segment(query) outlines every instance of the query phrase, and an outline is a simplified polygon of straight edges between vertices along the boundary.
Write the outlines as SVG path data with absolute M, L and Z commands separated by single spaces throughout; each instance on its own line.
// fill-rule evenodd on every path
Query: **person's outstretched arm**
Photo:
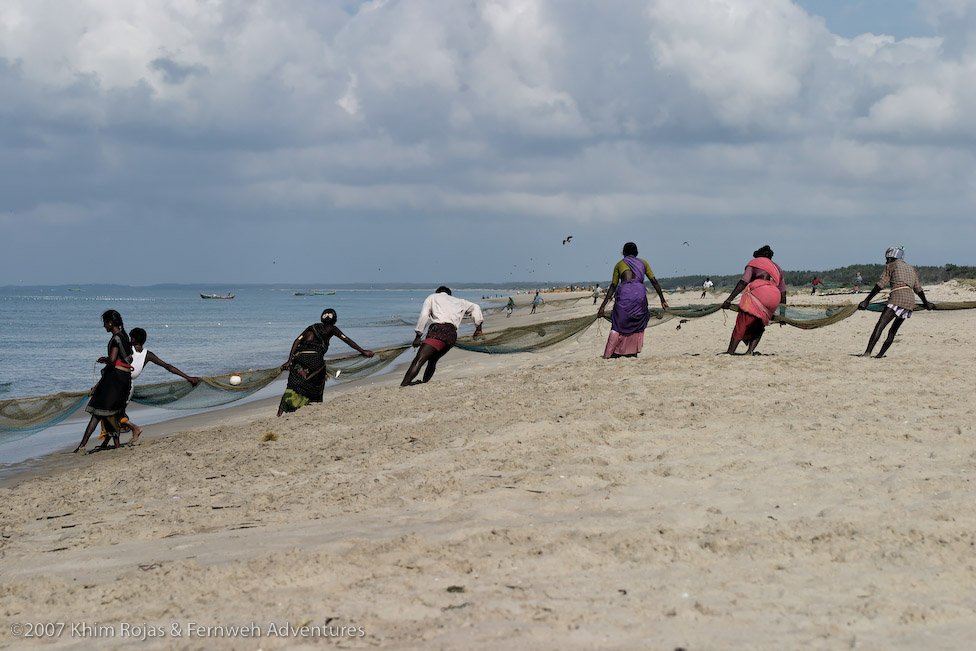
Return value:
M 341 331 L 338 327 L 333 326 L 333 332 L 338 338 L 351 347 L 356 350 L 362 355 L 366 357 L 373 357 L 375 353 L 371 350 L 367 350 L 362 348 L 355 342 Z
M 732 291 L 729 296 L 722 304 L 722 309 L 728 309 L 736 296 L 743 291 L 747 284 L 746 282 L 740 279 Z
M 607 290 L 603 301 L 597 312 L 598 317 L 604 317 L 605 308 L 608 303 L 614 295 L 617 285 L 616 283 L 611 283 Z
M 475 325 L 475 330 L 472 337 L 478 337 L 482 335 L 482 327 L 484 319 L 483 313 L 479 305 L 473 302 L 468 302 L 465 313 L 466 316 L 470 316 Z
M 882 287 L 876 283 L 865 299 L 858 304 L 858 309 L 862 310 L 866 310 L 871 301 L 876 295 L 882 291 Z
M 927 310 L 931 310 L 935 309 L 935 305 L 929 302 L 926 297 L 923 290 L 919 289 L 916 293 L 922 301 L 923 307 Z
M 171 373 L 178 375 L 182 377 L 195 386 L 199 381 L 199 377 L 187 375 L 173 365 L 167 363 L 156 356 L 153 352 L 149 351 L 147 354 L 147 361 L 152 362 L 162 367 Z
M 650 282 L 656 291 L 658 295 L 663 309 L 667 310 L 669 306 L 666 300 L 662 289 L 656 277 L 650 277 Z

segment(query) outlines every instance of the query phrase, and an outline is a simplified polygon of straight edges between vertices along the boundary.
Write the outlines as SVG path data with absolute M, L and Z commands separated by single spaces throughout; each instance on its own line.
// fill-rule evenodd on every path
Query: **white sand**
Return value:
M 0 647 L 18 643 L 8 624 L 24 622 L 96 622 L 115 631 L 113 639 L 60 635 L 57 646 L 88 648 L 123 646 L 122 623 L 163 626 L 168 636 L 147 641 L 146 648 L 280 648 L 322 645 L 403 648 L 968 649 L 976 632 L 974 479 L 976 312 L 918 312 L 906 323 L 885 360 L 859 358 L 878 313 L 859 313 L 836 325 L 814 331 L 769 327 L 756 357 L 714 356 L 727 347 L 734 313 L 649 328 L 639 359 L 601 360 L 607 324 L 540 353 L 497 356 L 451 351 L 431 384 L 400 389 L 400 373 L 327 393 L 326 402 L 278 419 L 250 411 L 214 416 L 213 425 L 115 452 L 87 455 L 65 470 L 7 488 L 0 524 Z M 267 637 L 268 623 L 326 624 L 363 628 L 364 637 Z M 185 637 L 190 621 L 213 626 L 257 623 L 260 639 Z M 595 310 L 586 300 L 579 308 L 495 317 L 492 328 L 520 325 L 533 318 L 564 318 Z M 955 282 L 927 289 L 930 300 L 975 300 L 976 294 Z M 672 297 L 672 304 L 696 303 L 699 291 Z M 854 301 L 862 296 L 818 298 L 821 303 Z M 183 626 L 183 637 L 171 636 L 174 622 Z M 279 440 L 261 442 L 270 430 Z

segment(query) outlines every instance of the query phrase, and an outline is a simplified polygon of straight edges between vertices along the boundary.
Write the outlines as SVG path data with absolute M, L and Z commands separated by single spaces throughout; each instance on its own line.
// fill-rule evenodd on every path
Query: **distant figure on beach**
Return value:
M 706 294 L 714 287 L 714 283 L 710 279 L 708 276 L 702 284 L 702 293 L 700 299 L 706 298 Z
M 475 324 L 474 337 L 481 336 L 484 317 L 481 308 L 475 303 L 453 296 L 449 287 L 441 286 L 424 301 L 415 330 L 415 339 L 412 344 L 418 350 L 400 385 L 409 386 L 426 362 L 426 367 L 422 382 L 427 383 L 435 374 L 437 362 L 456 344 L 458 327 L 465 316 L 470 316 Z M 426 338 L 422 340 L 423 332 L 430 323 Z
M 863 279 L 859 271 L 858 271 L 854 280 L 854 293 L 860 293 L 860 287 L 863 283 Z
M 743 295 L 738 306 L 739 310 L 727 352 L 730 355 L 734 355 L 739 343 L 745 341 L 748 346 L 746 354 L 755 356 L 757 346 L 778 305 L 786 303 L 786 287 L 782 269 L 772 261 L 773 250 L 766 245 L 753 253 L 754 258 L 746 265 L 743 275 L 729 296 L 722 304 L 722 309 L 728 309 L 733 299 L 742 291 Z
M 542 305 L 545 302 L 540 295 L 538 290 L 537 290 L 534 297 L 532 301 L 532 307 L 529 314 L 535 314 L 538 307 Z
M 195 386 L 199 383 L 199 377 L 187 375 L 174 366 L 167 363 L 159 358 L 153 353 L 144 347 L 147 340 L 147 334 L 145 330 L 137 327 L 132 329 L 129 334 L 130 342 L 133 347 L 131 380 L 133 381 L 139 377 L 144 369 L 147 362 L 151 362 L 160 366 L 170 372 L 183 378 Z M 132 431 L 132 436 L 129 443 L 136 443 L 142 432 L 142 428 L 138 426 L 129 419 L 127 414 L 123 413 L 120 422 L 122 429 L 128 429 Z M 131 401 L 134 390 L 134 383 L 130 389 L 127 404 Z M 103 434 L 107 434 L 103 423 Z
M 600 292 L 600 287 L 598 283 L 594 288 L 592 293 L 593 299 L 594 306 L 597 302 L 599 298 Z
M 604 317 L 606 304 L 617 294 L 611 316 L 611 330 L 603 356 L 606 359 L 624 356 L 635 357 L 642 350 L 643 334 L 650 316 L 646 289 L 644 285 L 645 278 L 649 281 L 656 291 L 665 310 L 669 307 L 660 285 L 647 262 L 638 257 L 638 249 L 636 243 L 628 242 L 623 246 L 622 254 L 624 257 L 614 267 L 610 286 L 598 311 L 598 317 Z
M 114 310 L 108 310 L 102 314 L 103 328 L 112 335 L 107 346 L 107 356 L 98 358 L 97 362 L 105 365 L 101 373 L 101 378 L 91 392 L 91 399 L 85 410 L 92 415 L 89 423 L 85 430 L 81 443 L 75 448 L 74 452 L 84 451 L 89 439 L 99 422 L 104 423 L 108 435 L 101 447 L 106 448 L 111 439 L 119 448 L 120 418 L 124 411 L 131 389 L 132 355 L 132 347 L 120 314 Z
M 347 336 L 336 326 L 337 314 L 334 309 L 324 309 L 320 317 L 320 323 L 312 324 L 294 341 L 289 354 L 289 359 L 279 368 L 289 371 L 286 389 L 281 399 L 277 413 L 279 417 L 285 412 L 293 412 L 312 402 L 322 402 L 324 387 L 327 377 L 324 356 L 328 350 L 331 338 L 335 336 L 367 358 L 374 357 L 373 351 L 362 348 Z
M 507 306 L 506 304 L 507 317 L 505 318 L 509 318 L 512 314 L 515 308 L 515 303 L 513 297 L 509 296 Z
M 905 262 L 903 247 L 892 247 L 885 251 L 886 265 L 881 276 L 866 298 L 857 305 L 860 310 L 866 310 L 874 297 L 885 287 L 892 286 L 887 303 L 871 335 L 866 349 L 862 356 L 869 357 L 884 331 L 885 327 L 891 324 L 888 335 L 876 358 L 883 358 L 894 340 L 896 334 L 902 323 L 911 317 L 915 304 L 913 293 L 918 295 L 922 302 L 923 307 L 927 310 L 935 309 L 935 305 L 928 301 L 920 284 L 916 269 Z
M 818 284 L 822 287 L 826 287 L 822 280 L 818 277 L 814 277 L 812 284 L 811 296 L 816 293 L 816 289 Z

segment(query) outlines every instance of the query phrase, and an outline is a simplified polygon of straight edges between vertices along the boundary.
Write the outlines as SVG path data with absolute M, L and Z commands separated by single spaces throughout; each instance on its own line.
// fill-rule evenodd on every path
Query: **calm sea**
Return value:
M 46 289 L 0 288 L 0 400 L 90 389 L 99 370 L 94 360 L 106 354 L 107 335 L 101 324 L 101 313 L 112 308 L 121 313 L 127 330 L 140 326 L 148 332 L 147 349 L 190 375 L 207 376 L 251 369 L 269 368 L 284 363 L 293 339 L 308 325 L 318 321 L 322 309 L 332 306 L 338 313 L 338 327 L 364 348 L 381 348 L 410 342 L 420 307 L 429 290 L 337 290 L 334 295 L 294 296 L 295 292 L 318 288 L 257 287 L 240 289 L 220 286 L 167 288 L 110 286 L 86 286 L 75 292 L 65 287 Z M 0 463 L 11 463 L 25 458 L 25 436 L 0 433 Z M 150 364 L 136 383 L 150 383 L 177 379 L 161 368 Z M 497 294 L 474 291 L 457 291 L 455 295 L 487 305 L 481 298 Z M 41 432 L 27 435 L 48 452 L 53 442 Z M 199 292 L 236 295 L 233 300 L 203 300 Z M 333 340 L 330 356 L 353 352 L 338 340 Z M 78 444 L 80 431 L 64 444 Z M 173 416 L 183 416 L 187 412 L 173 412 Z

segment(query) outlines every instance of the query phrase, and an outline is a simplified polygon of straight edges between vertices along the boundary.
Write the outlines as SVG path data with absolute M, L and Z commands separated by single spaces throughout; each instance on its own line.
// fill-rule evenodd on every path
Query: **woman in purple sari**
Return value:
M 669 308 L 668 304 L 664 297 L 662 289 L 646 261 L 637 257 L 638 251 L 636 244 L 628 241 L 624 246 L 622 251 L 624 258 L 614 267 L 612 281 L 598 312 L 598 317 L 603 317 L 606 306 L 610 299 L 616 295 L 614 306 L 611 315 L 611 331 L 603 357 L 608 358 L 624 356 L 636 357 L 642 348 L 644 332 L 650 317 L 646 290 L 644 284 L 645 278 L 650 281 L 659 296 L 663 310 Z

